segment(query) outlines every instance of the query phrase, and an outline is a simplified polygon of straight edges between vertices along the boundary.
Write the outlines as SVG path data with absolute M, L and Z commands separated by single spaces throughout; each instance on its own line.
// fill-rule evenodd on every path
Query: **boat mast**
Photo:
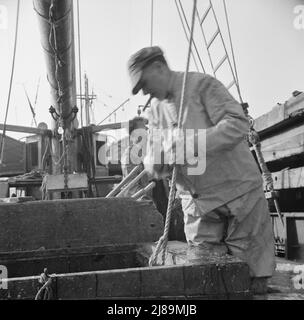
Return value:
M 51 89 L 52 106 L 51 111 L 53 120 L 52 125 L 52 129 L 54 133 L 52 141 L 53 153 L 52 174 L 68 173 L 77 170 L 77 152 L 75 134 L 78 124 L 76 117 L 77 110 L 76 106 L 75 55 L 73 5 L 73 0 L 34 0 L 34 8 L 37 14 L 39 22 L 42 47 L 45 54 L 47 69 L 47 76 Z

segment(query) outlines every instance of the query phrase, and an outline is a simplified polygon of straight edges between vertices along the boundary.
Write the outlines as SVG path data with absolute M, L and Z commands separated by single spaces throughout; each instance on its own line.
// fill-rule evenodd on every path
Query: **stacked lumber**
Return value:
M 284 241 L 284 253 L 287 258 L 291 259 L 304 260 L 304 240 L 302 234 L 304 234 L 304 133 L 304 93 L 298 93 L 283 104 L 278 104 L 269 112 L 261 116 L 255 120 L 255 128 L 259 133 L 261 140 L 261 144 L 262 152 L 268 167 L 272 174 L 275 190 L 278 191 L 279 199 L 279 203 L 284 216 L 285 227 L 280 226 L 277 217 L 275 208 L 271 200 L 269 201 L 270 207 L 274 221 L 274 232 L 276 237 L 281 240 L 281 245 Z

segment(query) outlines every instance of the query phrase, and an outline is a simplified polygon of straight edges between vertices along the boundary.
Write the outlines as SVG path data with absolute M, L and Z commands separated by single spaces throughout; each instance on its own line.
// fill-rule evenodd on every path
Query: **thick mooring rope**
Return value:
M 171 184 L 171 188 L 170 188 L 166 218 L 164 232 L 163 236 L 158 241 L 156 248 L 149 261 L 149 265 L 153 266 L 157 264 L 157 258 L 160 252 L 162 252 L 162 264 L 165 265 L 166 250 L 168 241 L 168 237 L 172 210 L 175 197 L 175 193 L 177 173 L 177 165 L 174 163 Z M 193 6 L 192 21 L 191 30 L 188 53 L 186 70 L 184 76 L 181 97 L 178 120 L 178 124 L 177 128 L 180 129 L 182 126 L 183 106 L 184 108 L 185 93 L 187 85 L 188 79 L 188 75 L 189 71 L 192 45 L 194 32 L 195 18 L 195 14 L 196 10 L 197 0 L 193 0 Z

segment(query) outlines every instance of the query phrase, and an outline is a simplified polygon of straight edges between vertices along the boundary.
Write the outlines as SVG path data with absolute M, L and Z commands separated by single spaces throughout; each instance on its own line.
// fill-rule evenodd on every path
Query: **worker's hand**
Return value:
M 160 179 L 165 178 L 171 175 L 172 169 L 173 169 L 171 164 L 166 163 L 165 159 L 165 155 L 164 151 L 161 151 L 159 155 L 156 159 L 155 155 L 147 154 L 147 155 L 144 160 L 144 163 L 145 169 L 152 177 L 156 179 Z

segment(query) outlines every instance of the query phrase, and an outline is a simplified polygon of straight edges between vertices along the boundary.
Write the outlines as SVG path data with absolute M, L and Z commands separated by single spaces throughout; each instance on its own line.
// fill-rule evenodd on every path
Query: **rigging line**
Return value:
M 180 10 L 179 6 L 178 8 L 177 0 L 175 0 L 175 2 L 178 13 L 183 29 L 187 40 L 189 43 L 189 39 L 188 34 L 186 30 L 185 26 Z M 199 68 L 194 54 L 192 50 L 191 49 L 191 54 L 195 65 L 197 70 L 198 72 L 199 70 Z
M 33 109 L 34 111 L 35 112 L 38 99 L 38 95 L 40 87 L 41 75 L 38 80 L 38 81 L 35 97 Z M 32 127 L 33 123 L 34 119 L 32 119 L 31 124 Z M 36 127 L 38 127 L 37 123 L 36 122 L 36 118 L 35 121 Z M 36 114 L 35 115 L 36 117 Z
M 149 265 L 151 266 L 156 265 L 158 255 L 162 251 L 162 264 L 165 265 L 166 251 L 168 242 L 168 238 L 170 226 L 173 204 L 175 197 L 175 189 L 177 177 L 177 166 L 176 162 L 173 166 L 173 171 L 171 181 L 171 186 L 168 199 L 168 203 L 166 216 L 165 223 L 164 232 L 163 234 L 157 243 L 155 250 L 149 260 Z M 195 11 L 197 4 L 197 0 L 193 0 L 193 8 L 192 17 L 189 46 L 187 56 L 187 61 L 186 70 L 184 74 L 182 87 L 181 92 L 181 98 L 179 111 L 178 118 L 178 123 L 177 128 L 179 129 L 182 127 L 183 113 L 185 94 L 187 88 L 189 71 L 191 56 L 191 48 L 193 41 L 194 30 L 195 24 Z
M 129 98 L 126 100 L 120 105 L 112 112 L 104 119 L 96 126 L 99 126 L 100 125 L 109 118 L 116 112 L 121 108 L 127 103 L 130 101 L 130 98 Z
M 32 114 L 32 119 L 34 122 L 36 127 L 37 127 L 36 114 L 33 106 L 29 97 L 26 89 L 24 83 L 23 85 L 24 90 L 28 103 L 28 104 L 30 108 L 30 110 Z
M 37 87 L 35 98 L 34 105 L 35 108 L 37 103 L 39 90 L 40 89 L 40 85 L 41 77 L 39 77 Z
M 16 20 L 15 33 L 14 46 L 13 59 L 11 72 L 9 90 L 7 102 L 5 117 L 3 130 L 1 138 L 0 149 L 0 165 L 2 162 L 3 158 L 4 142 L 4 138 L 6 133 L 6 129 L 8 113 L 10 104 L 11 93 L 12 89 L 12 85 L 14 76 L 15 66 L 16 55 L 17 47 L 18 34 L 19 24 L 20 4 L 20 0 L 18 0 L 17 5 L 17 13 Z
M 242 104 L 243 102 L 243 100 L 241 94 L 239 79 L 238 74 L 236 63 L 235 55 L 234 50 L 232 39 L 231 31 L 230 26 L 229 20 L 227 7 L 226 2 L 226 0 L 223 0 L 225 14 L 227 25 L 227 26 L 229 37 L 230 44 L 232 55 L 234 67 L 234 70 L 237 83 L 237 90 Z
M 225 41 L 222 34 L 220 25 L 214 8 L 212 2 L 212 0 L 208 0 L 210 1 L 211 9 L 213 13 L 215 20 L 216 23 L 218 27 L 220 37 L 225 51 L 226 56 L 227 54 L 227 60 L 233 77 L 234 83 L 235 81 L 236 86 L 238 86 L 237 81 L 232 65 L 229 57 L 227 48 L 225 42 Z M 241 96 L 240 99 L 241 101 Z
M 212 59 L 210 52 L 207 47 L 208 47 L 206 36 L 201 23 L 199 23 L 200 27 L 203 37 L 205 45 L 207 49 L 208 56 L 211 67 L 212 68 L 214 77 L 216 77 L 216 75 L 214 71 L 214 67 Z M 196 13 L 198 21 L 200 21 L 200 17 L 197 7 L 196 9 Z
M 206 73 L 199 53 L 194 39 L 194 35 L 192 41 L 192 42 L 194 46 L 196 52 L 202 68 L 204 73 Z M 181 0 L 178 0 L 180 5 L 181 11 L 182 9 L 183 16 L 187 26 L 189 33 L 190 31 L 190 27 L 188 23 L 186 15 L 182 5 Z
M 82 97 L 82 77 L 81 58 L 81 46 L 80 27 L 80 13 L 79 4 L 79 0 L 77 0 L 77 15 L 78 33 L 78 53 L 79 71 L 79 83 L 80 97 Z M 83 101 L 84 100 L 80 99 L 80 105 L 81 113 L 80 111 L 81 123 L 81 127 L 83 127 Z
M 151 0 L 151 40 L 150 44 L 152 47 L 153 43 L 153 39 L 154 25 L 154 0 Z

